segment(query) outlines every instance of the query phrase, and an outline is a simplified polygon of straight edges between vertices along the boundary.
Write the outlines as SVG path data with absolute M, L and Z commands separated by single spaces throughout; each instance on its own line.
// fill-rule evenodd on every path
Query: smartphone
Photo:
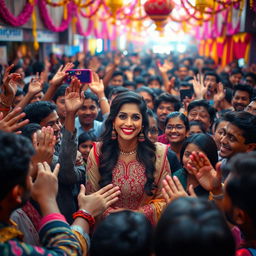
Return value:
M 191 98 L 192 98 L 193 94 L 193 89 L 181 89 L 180 92 L 180 100 L 183 101 L 186 97 Z
M 239 68 L 243 68 L 245 65 L 245 59 L 244 58 L 240 58 L 239 60 L 238 58 L 238 64 Z
M 65 71 L 67 72 L 65 73 L 68 73 L 68 75 L 66 79 L 66 82 L 69 83 L 71 82 L 73 76 L 75 76 L 79 79 L 81 83 L 91 83 L 92 81 L 92 71 L 89 69 L 70 69 Z

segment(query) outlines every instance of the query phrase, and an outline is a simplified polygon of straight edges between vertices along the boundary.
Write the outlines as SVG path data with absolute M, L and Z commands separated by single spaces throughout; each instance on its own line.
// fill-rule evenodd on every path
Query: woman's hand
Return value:
M 163 181 L 163 185 L 162 192 L 164 198 L 167 204 L 180 197 L 184 197 L 191 196 L 196 197 L 196 195 L 195 193 L 192 185 L 189 186 L 189 194 L 185 191 L 182 185 L 179 180 L 177 176 L 172 177 L 168 175 L 167 175 Z
M 202 187 L 208 191 L 213 191 L 217 190 L 222 187 L 221 186 L 221 176 L 220 163 L 217 163 L 216 168 L 216 170 L 214 169 L 209 160 L 205 154 L 201 152 L 197 152 L 193 151 L 189 157 L 191 161 L 190 162 L 186 167 L 189 170 L 193 173 L 198 181 Z

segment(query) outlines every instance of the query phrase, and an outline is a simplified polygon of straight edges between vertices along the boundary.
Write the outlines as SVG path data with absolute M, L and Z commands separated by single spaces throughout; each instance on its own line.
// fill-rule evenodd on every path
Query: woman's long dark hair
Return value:
M 208 158 L 214 169 L 218 161 L 218 151 L 217 146 L 214 140 L 210 135 L 202 133 L 199 133 L 197 134 L 192 135 L 186 139 L 182 146 L 180 154 L 180 157 L 182 165 L 183 165 L 183 156 L 187 146 L 190 144 L 194 144 L 200 148 L 205 154 Z
M 110 113 L 105 123 L 105 130 L 101 137 L 102 144 L 101 149 L 99 170 L 101 177 L 99 184 L 102 187 L 112 182 L 112 172 L 115 167 L 119 157 L 120 151 L 117 139 L 112 141 L 111 136 L 113 127 L 113 123 L 115 119 L 119 112 L 122 105 L 132 103 L 138 105 L 140 112 L 142 116 L 143 133 L 145 137 L 145 142 L 138 142 L 137 153 L 137 159 L 145 168 L 145 172 L 147 179 L 144 188 L 147 195 L 153 195 L 152 190 L 156 187 L 154 183 L 155 161 L 156 161 L 155 152 L 156 149 L 154 144 L 147 138 L 149 123 L 148 118 L 146 113 L 147 109 L 146 103 L 143 98 L 139 95 L 133 92 L 124 92 L 115 97 L 111 104 Z

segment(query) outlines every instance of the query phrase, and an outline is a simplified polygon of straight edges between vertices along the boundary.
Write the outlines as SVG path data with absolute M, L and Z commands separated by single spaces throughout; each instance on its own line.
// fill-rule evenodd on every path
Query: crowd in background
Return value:
M 193 252 L 199 255 L 256 255 L 256 202 L 254 197 L 256 185 L 256 123 L 256 63 L 240 67 L 237 60 L 224 67 L 216 65 L 212 59 L 187 53 L 181 54 L 134 53 L 111 52 L 93 56 L 82 52 L 70 57 L 51 54 L 42 62 L 29 56 L 23 56 L 19 53 L 7 66 L 1 65 L 0 124 L 0 181 L 0 247 L 1 255 L 66 255 L 127 255 L 186 255 Z M 67 73 L 69 69 L 91 69 L 91 82 L 83 83 L 74 77 L 67 83 Z

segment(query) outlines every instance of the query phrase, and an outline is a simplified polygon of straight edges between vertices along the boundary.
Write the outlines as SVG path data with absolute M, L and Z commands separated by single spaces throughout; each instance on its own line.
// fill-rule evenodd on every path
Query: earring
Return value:
M 144 142 L 145 141 L 145 137 L 143 132 L 141 131 L 139 135 L 138 136 L 138 141 L 140 142 Z
M 114 128 L 114 126 L 111 133 L 111 138 L 112 140 L 116 140 L 117 138 L 117 134 Z

